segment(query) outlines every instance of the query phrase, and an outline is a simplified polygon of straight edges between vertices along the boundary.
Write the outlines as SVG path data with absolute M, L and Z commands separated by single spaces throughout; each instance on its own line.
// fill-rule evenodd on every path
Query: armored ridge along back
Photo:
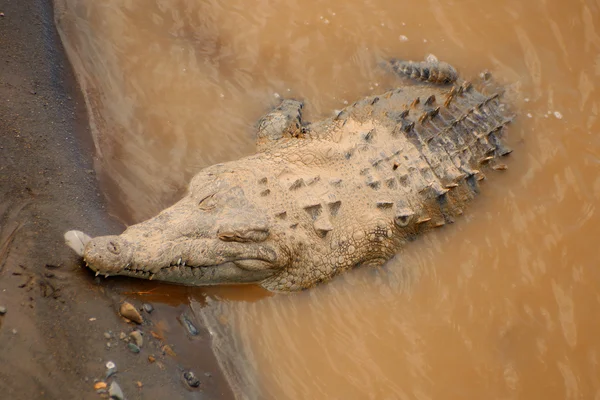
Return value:
M 430 57 L 421 62 L 391 60 L 387 66 L 408 82 L 383 94 L 362 99 L 332 117 L 310 124 L 302 120 L 302 102 L 287 99 L 258 122 L 257 154 L 237 161 L 207 167 L 194 177 L 184 198 L 152 219 L 129 227 L 122 235 L 91 238 L 76 230 L 65 234 L 71 246 L 83 256 L 90 268 L 106 276 L 118 274 L 190 285 L 257 283 L 272 291 L 293 291 L 308 288 L 357 265 L 381 265 L 395 254 L 404 244 L 423 232 L 453 222 L 478 191 L 484 169 L 503 170 L 507 166 L 496 161 L 512 151 L 500 140 L 504 128 L 512 119 L 501 100 L 502 93 L 493 91 L 488 74 L 483 74 L 478 91 L 470 82 L 460 79 L 453 66 Z

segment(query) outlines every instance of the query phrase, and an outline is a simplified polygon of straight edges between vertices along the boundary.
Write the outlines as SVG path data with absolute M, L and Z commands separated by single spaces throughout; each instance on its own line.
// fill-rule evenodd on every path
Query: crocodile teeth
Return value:
M 179 258 L 177 264 L 177 265 L 181 265 L 182 259 L 183 258 Z
M 108 273 L 103 276 L 106 278 L 108 278 L 110 275 Z
M 153 279 L 154 275 L 154 273 L 151 273 L 148 279 L 151 280 Z
M 96 277 L 99 276 L 100 272 L 98 271 L 97 270 L 95 275 Z

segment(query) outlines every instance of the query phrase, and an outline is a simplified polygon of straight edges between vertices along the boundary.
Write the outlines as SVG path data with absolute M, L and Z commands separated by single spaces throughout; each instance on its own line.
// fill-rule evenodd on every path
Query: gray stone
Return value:
M 144 311 L 146 311 L 148 313 L 152 313 L 153 310 L 154 312 L 154 308 L 151 304 L 147 303 L 144 303 L 142 307 L 143 307 Z
M 124 395 L 121 388 L 120 387 L 117 383 L 116 381 L 112 381 L 109 388 L 109 393 L 110 399 L 119 400 L 124 400 Z
M 138 353 L 140 353 L 140 349 L 136 344 L 132 343 L 128 343 L 128 347 L 130 351 L 137 354 Z
M 195 388 L 199 387 L 201 382 L 199 380 L 192 371 L 186 371 L 183 373 L 183 377 L 188 386 Z

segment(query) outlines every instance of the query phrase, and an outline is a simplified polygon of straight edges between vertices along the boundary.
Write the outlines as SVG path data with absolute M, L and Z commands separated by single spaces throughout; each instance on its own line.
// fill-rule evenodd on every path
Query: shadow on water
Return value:
M 509 131 L 509 143 L 515 150 L 505 174 L 493 174 L 463 218 L 449 228 L 421 238 L 380 270 L 358 269 L 313 290 L 287 296 L 272 296 L 257 288 L 184 288 L 122 279 L 123 293 L 153 289 L 139 299 L 153 301 L 165 316 L 163 327 L 192 364 L 197 357 L 208 357 L 209 333 L 191 341 L 176 318 L 186 311 L 212 331 L 215 355 L 240 398 L 398 398 L 402 399 L 525 398 L 570 399 L 600 397 L 600 321 L 596 316 L 600 300 L 597 239 L 599 233 L 600 155 L 597 82 L 600 75 L 600 8 L 595 2 L 528 1 L 392 2 L 381 0 L 358 2 L 247 2 L 236 0 L 225 3 L 177 0 L 146 2 L 142 5 L 114 1 L 56 0 L 58 26 L 85 93 L 98 154 L 96 165 L 114 213 L 127 224 L 144 220 L 175 200 L 192 175 L 202 167 L 254 153 L 254 122 L 283 96 L 306 99 L 307 119 L 314 120 L 363 96 L 390 88 L 396 81 L 377 68 L 378 61 L 389 56 L 418 60 L 430 52 L 456 66 L 464 76 L 473 77 L 487 67 L 506 88 L 518 118 Z

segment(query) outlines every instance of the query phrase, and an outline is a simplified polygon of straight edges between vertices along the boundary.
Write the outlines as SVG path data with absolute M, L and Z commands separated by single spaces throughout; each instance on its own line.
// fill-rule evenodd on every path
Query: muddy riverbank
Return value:
M 116 363 L 119 372 L 107 381 L 117 381 L 129 399 L 154 398 L 226 398 L 231 397 L 209 349 L 210 337 L 200 329 L 199 338 L 195 338 L 198 352 L 186 355 L 177 354 L 177 343 L 191 340 L 177 323 L 160 313 L 167 308 L 185 310 L 172 299 L 171 305 L 157 304 L 152 314 L 145 314 L 146 321 L 139 328 L 144 333 L 145 343 L 139 354 L 131 352 L 125 340 L 118 338 L 121 332 L 127 335 L 135 327 L 117 315 L 116 309 L 125 298 L 139 306 L 143 300 L 127 293 L 153 291 L 151 286 L 132 287 L 120 279 L 106 284 L 79 266 L 79 261 L 63 243 L 62 235 L 67 229 L 77 228 L 94 235 L 121 231 L 124 227 L 109 217 L 97 185 L 92 157 L 94 153 L 85 106 L 53 22 L 52 4 L 48 1 L 25 0 L 4 2 L 0 9 L 0 129 L 0 306 L 6 307 L 6 313 L 0 316 L 0 397 L 8 399 L 99 399 L 93 388 L 95 380 L 104 380 L 107 360 Z M 189 365 L 189 357 L 195 357 L 195 372 L 202 382 L 199 390 L 186 389 L 180 377 Z

